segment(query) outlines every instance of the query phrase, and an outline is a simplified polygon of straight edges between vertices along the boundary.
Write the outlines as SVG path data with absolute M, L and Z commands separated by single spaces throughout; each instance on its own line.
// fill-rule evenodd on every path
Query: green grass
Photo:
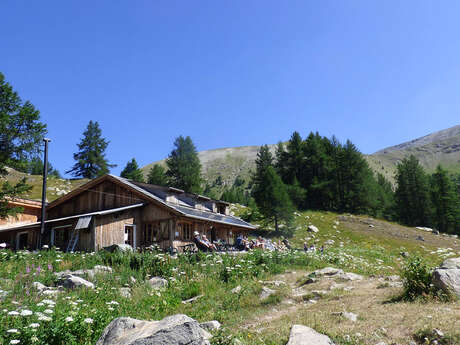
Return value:
M 294 226 L 296 230 L 291 242 L 295 248 L 303 248 L 303 240 L 310 236 L 309 243 L 316 241 L 317 249 L 328 240 L 335 240 L 334 244 L 326 247 L 325 253 L 305 253 L 301 250 L 282 252 L 268 252 L 254 251 L 238 256 L 207 254 L 180 255 L 175 259 L 163 254 L 152 252 L 126 254 L 101 252 L 95 253 L 63 253 L 53 250 L 35 253 L 0 251 L 0 289 L 9 292 L 1 303 L 0 316 L 0 344 L 6 344 L 15 339 L 21 340 L 21 344 L 33 343 L 38 344 L 94 344 L 107 324 L 120 315 L 139 319 L 156 320 L 172 314 L 183 313 L 200 321 L 219 320 L 226 329 L 214 340 L 214 344 L 222 344 L 235 336 L 248 344 L 286 344 L 288 330 L 283 330 L 282 336 L 271 332 L 259 334 L 240 329 L 241 324 L 257 315 L 262 315 L 272 308 L 277 308 L 287 295 L 283 288 L 275 288 L 276 294 L 261 302 L 258 296 L 262 287 L 261 281 L 268 280 L 288 270 L 310 271 L 328 266 L 332 266 L 367 276 L 398 274 L 405 261 L 399 254 L 402 250 L 417 253 L 431 266 L 443 261 L 429 249 L 424 249 L 414 240 L 398 240 L 375 233 L 371 236 L 349 229 L 345 223 L 336 224 L 338 214 L 306 211 L 295 217 Z M 52 308 L 43 301 L 50 298 L 41 297 L 31 286 L 35 280 L 52 287 L 56 282 L 55 271 L 91 268 L 98 264 L 112 266 L 114 274 L 99 274 L 92 280 L 97 288 L 93 290 L 80 289 L 59 294 Z M 170 282 L 169 287 L 163 290 L 152 290 L 146 282 L 152 276 L 162 276 Z M 338 345 L 358 344 L 358 341 L 335 334 L 334 340 Z M 120 287 L 130 287 L 132 296 L 128 299 L 119 296 Z M 32 316 L 20 316 L 8 315 L 13 311 L 20 312 L 25 309 L 32 311 Z M 313 235 L 305 230 L 310 222 L 321 230 Z M 204 295 L 192 303 L 183 305 L 182 301 L 200 295 Z M 336 290 L 327 298 L 339 298 L 343 291 Z M 238 285 L 243 288 L 237 295 L 229 292 Z M 40 315 L 47 309 L 53 310 L 50 314 L 44 314 L 45 320 L 39 320 Z M 7 333 L 8 329 L 17 329 L 19 333 Z M 40 323 L 36 329 L 29 326 L 34 323 Z M 74 321 L 65 321 L 70 316 Z M 89 317 L 93 323 L 85 322 Z

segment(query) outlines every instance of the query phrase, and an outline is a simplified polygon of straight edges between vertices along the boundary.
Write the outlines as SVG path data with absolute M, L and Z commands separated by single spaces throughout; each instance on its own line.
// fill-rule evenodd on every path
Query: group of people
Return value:
M 307 241 L 305 241 L 304 244 L 304 251 L 307 252 L 316 252 L 316 246 L 314 244 L 308 245 Z M 324 251 L 324 246 L 321 246 L 319 249 L 319 250 L 322 254 Z
M 253 249 L 272 250 L 280 250 L 291 249 L 291 246 L 288 240 L 284 238 L 280 239 L 277 243 L 266 239 L 260 236 L 254 239 L 250 240 L 247 237 L 240 234 L 237 238 L 235 244 L 236 249 L 241 251 L 245 250 L 246 251 Z
M 260 236 L 256 238 L 250 240 L 244 235 L 240 234 L 236 239 L 233 248 L 239 251 L 248 251 L 253 249 L 272 250 L 276 250 L 280 251 L 288 249 L 291 249 L 291 245 L 287 239 L 283 237 L 276 242 L 266 239 Z M 224 247 L 228 250 L 228 247 L 219 245 L 219 243 L 213 243 L 209 240 L 205 234 L 200 234 L 197 230 L 193 234 L 194 236 L 193 241 L 198 249 L 198 250 L 208 252 L 212 252 L 220 250 L 225 250 Z
M 201 235 L 198 231 L 194 231 L 194 242 L 198 249 L 202 251 L 217 251 L 217 249 L 216 245 L 209 241 L 206 235 L 205 234 Z

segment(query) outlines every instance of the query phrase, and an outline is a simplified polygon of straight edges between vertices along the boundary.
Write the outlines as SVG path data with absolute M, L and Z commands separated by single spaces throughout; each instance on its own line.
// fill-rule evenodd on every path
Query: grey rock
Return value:
M 287 345 L 335 345 L 332 341 L 328 336 L 321 334 L 317 332 L 313 329 L 309 327 L 302 325 L 293 325 L 291 329 L 289 341 L 288 341 Z
M 392 276 L 387 276 L 385 279 L 385 280 L 393 282 L 396 282 L 401 281 L 401 277 L 398 275 L 390 275 Z
M 345 318 L 353 322 L 356 322 L 358 317 L 358 315 L 350 312 L 342 312 L 341 315 Z
M 439 269 L 435 269 L 432 276 L 433 284 L 439 288 L 449 293 L 452 293 L 460 297 L 460 269 L 443 269 L 437 268 Z
M 200 295 L 193 297 L 189 299 L 185 300 L 182 301 L 182 304 L 186 304 L 195 302 L 197 300 L 202 297 L 203 297 L 203 295 Z
M 263 300 L 267 299 L 270 295 L 275 294 L 273 293 L 277 292 L 267 287 L 262 287 L 262 290 L 259 296 L 260 299 Z
M 416 240 L 423 241 L 425 241 L 423 237 L 419 235 L 419 236 L 416 237 Z
M 313 232 L 315 233 L 319 232 L 319 230 L 316 226 L 312 225 L 309 225 L 307 229 L 309 232 Z
M 451 258 L 446 260 L 441 264 L 441 268 L 446 269 L 460 269 L 460 257 L 458 258 Z
M 169 282 L 165 279 L 160 277 L 152 277 L 148 282 L 149 286 L 154 289 L 162 289 L 168 287 Z
M 42 291 L 48 289 L 46 288 L 48 287 L 43 284 L 39 282 L 33 282 L 32 285 L 32 287 L 36 289 L 37 291 L 42 292 Z
M 208 332 L 201 328 L 197 321 L 183 314 L 178 314 L 164 318 L 160 321 L 146 321 L 123 317 L 117 318 L 108 325 L 95 345 L 204 345 L 209 343 L 208 341 L 212 336 Z
M 216 330 L 220 329 L 221 326 L 220 322 L 216 320 L 212 320 L 212 321 L 205 322 L 200 324 L 200 327 L 204 329 L 209 331 Z
M 347 273 L 340 273 L 336 276 L 341 280 L 348 281 L 356 281 L 365 279 L 361 275 L 349 272 L 345 272 Z
M 112 252 L 116 251 L 127 252 L 132 252 L 133 250 L 133 249 L 130 245 L 126 244 L 116 244 L 102 248 L 105 250 L 112 253 Z
M 69 274 L 61 276 L 58 282 L 58 286 L 62 286 L 68 289 L 72 289 L 82 287 L 94 289 L 95 288 L 94 284 L 80 277 Z
M 344 273 L 343 270 L 331 267 L 325 267 L 327 268 L 320 269 L 313 272 L 316 276 L 333 276 L 338 274 L 342 274 Z
M 326 241 L 323 243 L 326 245 L 332 245 L 336 242 L 335 241 L 331 239 Z
M 405 258 L 408 258 L 410 256 L 408 252 L 400 252 L 400 255 Z

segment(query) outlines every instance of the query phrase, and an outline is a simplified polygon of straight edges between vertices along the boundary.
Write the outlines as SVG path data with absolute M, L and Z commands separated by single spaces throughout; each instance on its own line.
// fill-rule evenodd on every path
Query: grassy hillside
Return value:
M 4 311 L 0 314 L 0 343 L 8 344 L 12 340 L 21 340 L 21 344 L 29 343 L 32 336 L 36 343 L 94 344 L 107 324 L 117 317 L 126 316 L 147 320 L 157 320 L 172 314 L 183 313 L 200 321 L 218 320 L 223 326 L 222 332 L 215 333 L 213 344 L 236 344 L 232 339 L 236 338 L 248 345 L 264 344 L 283 345 L 287 343 L 290 327 L 294 324 L 304 324 L 330 336 L 336 345 L 374 345 L 380 342 L 388 344 L 408 344 L 422 334 L 430 333 L 434 327 L 445 334 L 443 344 L 454 345 L 459 343 L 460 301 L 442 302 L 432 299 L 421 302 L 406 302 L 396 299 L 401 293 L 401 280 L 394 276 L 405 263 L 401 251 L 410 256 L 418 254 L 434 266 L 447 257 L 460 256 L 460 247 L 456 238 L 435 235 L 422 231 L 368 218 L 322 212 L 302 212 L 295 215 L 296 232 L 292 242 L 298 248 L 307 237 L 310 244 L 325 245 L 325 253 L 300 251 L 272 252 L 255 251 L 237 256 L 218 254 L 181 255 L 174 259 L 167 255 L 150 252 L 120 255 L 102 252 L 89 254 L 48 251 L 39 254 L 2 252 L 0 256 L 0 294 Z M 43 295 L 31 286 L 34 280 L 53 287 L 57 281 L 55 271 L 89 269 L 98 264 L 110 266 L 113 270 L 109 275 L 102 270 L 94 276 L 82 275 L 96 285 L 95 289 L 64 290 L 53 295 Z M 357 279 L 319 277 L 307 284 L 309 273 L 324 267 L 333 267 L 364 275 Z M 168 287 L 160 290 L 152 289 L 148 282 L 151 276 L 161 276 L 169 281 Z M 259 295 L 264 288 L 272 289 L 273 294 L 264 300 Z M 355 313 L 358 319 L 352 322 L 342 315 L 344 311 Z M 310 223 L 320 228 L 315 235 L 306 230 Z M 187 298 L 198 297 L 193 303 L 183 303 Z M 239 292 L 231 292 L 237 286 L 241 286 Z M 424 241 L 417 240 L 416 236 L 423 236 Z M 415 344 L 425 344 L 422 339 Z
M 436 132 L 426 136 L 382 150 L 370 155 L 364 155 L 373 171 L 383 174 L 387 179 L 393 183 L 397 165 L 403 158 L 412 154 L 416 156 L 427 172 L 433 172 L 439 163 L 450 172 L 460 173 L 460 125 L 442 131 Z M 225 148 L 198 152 L 203 169 L 203 175 L 208 184 L 213 184 L 219 175 L 224 183 L 214 189 L 219 195 L 226 186 L 231 186 L 238 175 L 247 182 L 251 172 L 254 168 L 256 156 L 260 146 L 243 146 L 245 147 Z M 152 163 L 142 168 L 145 177 L 153 164 L 164 164 L 164 160 Z M 272 152 L 274 152 L 276 145 L 270 145 Z
M 15 169 L 8 168 L 8 174 L 5 178 L 0 178 L 0 182 L 7 180 L 11 183 L 15 183 L 26 177 L 28 184 L 32 186 L 32 190 L 20 197 L 37 200 L 41 200 L 42 190 L 42 176 L 38 175 L 31 175 L 13 170 Z M 72 179 L 68 180 L 49 177 L 47 183 L 47 200 L 50 202 L 80 186 L 89 181 L 88 179 Z

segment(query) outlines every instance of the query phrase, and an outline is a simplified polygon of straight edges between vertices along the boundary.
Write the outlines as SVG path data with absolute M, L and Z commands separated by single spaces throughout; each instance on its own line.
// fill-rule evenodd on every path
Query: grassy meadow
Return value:
M 386 341 L 415 339 L 416 335 L 437 326 L 456 341 L 460 335 L 456 326 L 460 320 L 460 303 L 433 300 L 410 302 L 394 302 L 394 297 L 401 294 L 401 289 L 386 284 L 386 277 L 399 273 L 406 262 L 401 253 L 420 256 L 431 266 L 437 265 L 446 257 L 460 256 L 460 249 L 453 238 L 422 233 L 424 242 L 412 238 L 420 232 L 393 224 L 361 217 L 341 218 L 337 214 L 308 211 L 295 215 L 295 234 L 291 242 L 294 248 L 303 248 L 303 242 L 315 243 L 317 248 L 325 244 L 325 252 L 305 253 L 301 250 L 278 252 L 253 251 L 237 255 L 201 253 L 174 257 L 153 251 L 138 253 L 63 253 L 54 249 L 37 253 L 0 251 L 0 344 L 94 344 L 108 323 L 118 316 L 126 316 L 147 320 L 157 320 L 172 314 L 183 313 L 202 322 L 216 319 L 224 326 L 213 338 L 213 344 L 232 344 L 236 338 L 247 344 L 286 344 L 290 327 L 293 323 L 303 323 L 328 335 L 339 345 L 375 344 L 380 339 Z M 99 273 L 88 279 L 96 285 L 95 289 L 63 290 L 54 297 L 41 295 L 33 286 L 32 282 L 40 282 L 48 286 L 55 286 L 57 279 L 55 272 L 92 268 L 96 265 L 111 266 L 113 273 Z M 364 275 L 365 280 L 335 284 L 331 279 L 319 280 L 313 284 L 303 285 L 310 271 L 327 266 Z M 156 275 L 169 280 L 169 287 L 159 290 L 152 289 L 147 280 Z M 359 316 L 358 321 L 353 323 L 336 315 L 343 310 L 356 312 Z M 259 299 L 259 295 L 265 285 L 277 292 L 264 300 Z M 306 230 L 309 223 L 319 227 L 319 232 L 314 234 Z M 128 288 L 132 297 L 122 297 L 121 288 Z M 231 292 L 238 284 L 242 289 L 237 293 Z M 279 285 L 270 285 L 274 280 L 285 282 Z M 187 303 L 182 302 L 198 296 L 195 301 Z M 408 237 L 401 236 L 401 231 L 407 231 Z M 304 294 L 293 293 L 304 288 Z

